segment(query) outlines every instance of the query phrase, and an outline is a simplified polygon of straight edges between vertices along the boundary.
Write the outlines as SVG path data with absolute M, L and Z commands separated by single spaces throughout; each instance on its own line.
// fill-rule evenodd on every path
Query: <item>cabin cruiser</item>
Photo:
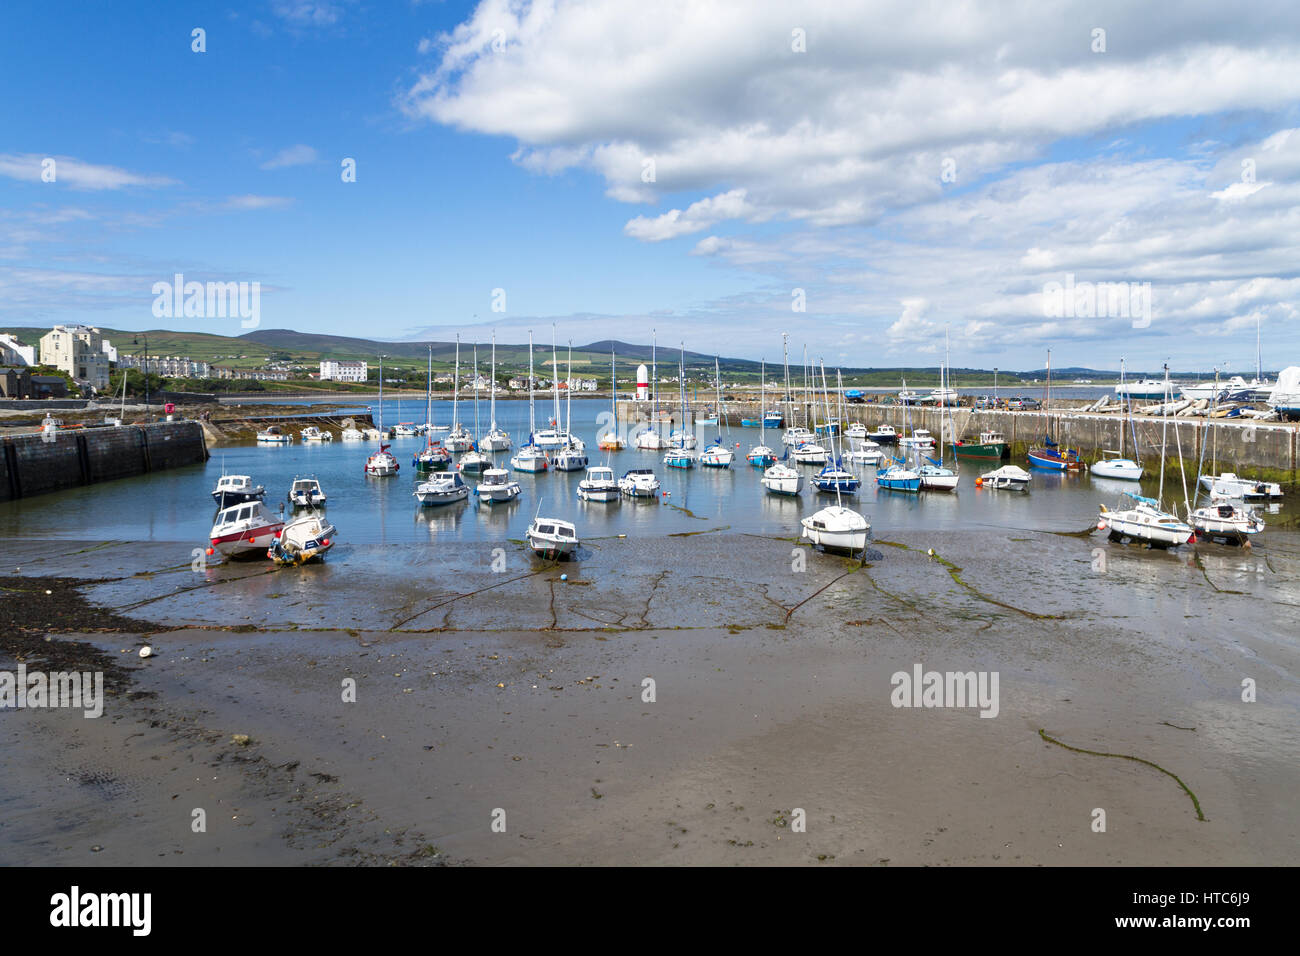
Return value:
M 1200 479 L 1201 486 L 1211 494 L 1224 498 L 1244 501 L 1249 500 L 1279 499 L 1284 495 L 1281 486 L 1276 483 L 1242 478 L 1231 472 L 1225 472 L 1218 476 L 1210 475 L 1202 475 Z
M 657 498 L 660 488 L 660 484 L 652 469 L 629 469 L 618 481 L 619 490 L 624 495 L 630 497 L 640 497 Z
M 395 475 L 400 467 L 396 459 L 388 450 L 389 444 L 381 444 L 380 451 L 370 456 L 367 460 L 364 467 L 365 474 L 370 476 L 383 477 Z
M 797 464 L 826 465 L 828 458 L 827 450 L 821 445 L 814 442 L 806 442 L 794 447 L 790 454 Z
M 996 489 L 1028 490 L 1032 476 L 1025 470 L 1015 465 L 1007 465 L 993 471 L 983 474 L 976 482 L 977 487 Z
M 422 506 L 433 506 L 453 503 L 467 499 L 469 490 L 458 472 L 448 471 L 434 476 L 416 485 L 413 495 Z
M 265 488 L 261 485 L 254 486 L 250 476 L 240 475 L 222 475 L 211 494 L 219 511 L 235 504 L 262 499 L 265 494 Z
M 794 496 L 800 495 L 803 488 L 804 476 L 799 471 L 783 461 L 779 461 L 766 469 L 761 480 L 763 487 L 770 493 L 779 495 Z
M 843 436 L 851 440 L 861 441 L 868 439 L 868 431 L 864 423 L 853 423 L 846 427 Z
M 1263 531 L 1265 527 L 1264 519 L 1252 509 L 1222 501 L 1216 501 L 1209 506 L 1196 509 L 1190 515 L 1189 522 L 1199 537 L 1231 544 L 1247 544 L 1250 537 Z
M 267 551 L 267 556 L 279 566 L 294 566 L 321 559 L 334 544 L 335 528 L 323 516 L 313 513 L 295 519 L 285 524 L 278 537 Z
M 897 434 L 895 429 L 892 425 L 886 424 L 880 424 L 875 430 L 868 433 L 867 438 L 881 445 L 892 444 L 897 442 Z
M 561 519 L 536 516 L 526 531 L 526 541 L 535 554 L 545 559 L 556 560 L 569 556 L 575 551 L 579 544 L 575 524 Z
M 935 440 L 931 432 L 926 429 L 915 429 L 911 436 L 906 436 L 897 440 L 900 448 L 918 450 L 929 450 L 935 448 Z
M 484 471 L 475 490 L 476 496 L 483 502 L 490 504 L 508 502 L 518 497 L 522 491 L 518 482 L 512 479 L 505 469 L 493 467 Z
M 579 483 L 577 490 L 577 497 L 581 500 L 599 502 L 610 502 L 618 499 L 620 490 L 612 468 L 604 466 L 594 466 L 587 468 L 585 477 Z
M 318 443 L 329 442 L 333 440 L 333 433 L 327 430 L 322 430 L 316 426 L 308 426 L 300 431 L 300 439 L 305 443 Z
M 785 430 L 782 436 L 782 444 L 788 447 L 792 447 L 807 443 L 814 441 L 816 436 L 808 429 L 802 426 L 793 426 Z
M 1160 509 L 1158 502 L 1154 499 L 1131 493 L 1127 495 L 1135 501 L 1132 508 L 1113 512 L 1104 505 L 1100 506 L 1098 530 L 1108 530 L 1110 539 L 1116 541 L 1126 538 L 1147 543 L 1153 547 L 1162 548 L 1175 547 L 1192 542 L 1195 530 L 1174 515 Z
M 834 505 L 820 510 L 801 520 L 802 530 L 801 536 L 807 539 L 815 546 L 821 546 L 824 550 L 854 553 L 865 550 L 871 526 L 864 516 L 843 505 Z
M 265 444 L 286 444 L 291 443 L 292 439 L 291 435 L 284 433 L 278 425 L 271 425 L 265 429 L 257 432 L 256 438 L 257 442 Z
M 845 456 L 850 463 L 874 466 L 878 466 L 885 456 L 879 444 L 869 439 L 864 439 L 857 443 L 857 447 L 847 452 Z
M 270 512 L 261 501 L 250 501 L 231 506 L 219 511 L 214 520 L 210 533 L 211 546 L 227 557 L 237 557 L 265 552 L 274 542 L 284 525 L 282 518 Z
M 326 496 L 317 479 L 311 477 L 307 478 L 295 478 L 287 496 L 288 501 L 294 508 L 309 507 L 322 507 L 326 502 Z

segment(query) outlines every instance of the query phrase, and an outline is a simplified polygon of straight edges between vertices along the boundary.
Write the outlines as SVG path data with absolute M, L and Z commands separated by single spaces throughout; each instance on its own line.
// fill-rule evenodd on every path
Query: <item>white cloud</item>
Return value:
M 166 177 L 136 173 L 113 166 L 88 163 L 72 157 L 29 154 L 0 154 L 0 175 L 27 182 L 43 183 L 42 173 L 47 167 L 54 170 L 53 186 L 60 185 L 79 190 L 114 190 L 134 186 L 155 187 L 173 185 L 176 181 Z M 47 160 L 53 160 L 54 166 L 48 167 Z
M 684 210 L 674 209 L 655 218 L 639 216 L 626 223 L 624 230 L 627 235 L 641 240 L 655 242 L 705 230 L 721 221 L 738 218 L 754 218 L 758 213 L 746 201 L 745 190 L 739 189 L 704 199 L 692 204 Z
M 269 160 L 262 163 L 260 169 L 268 170 L 312 164 L 318 161 L 318 153 L 314 148 L 303 144 L 298 144 L 282 150 Z

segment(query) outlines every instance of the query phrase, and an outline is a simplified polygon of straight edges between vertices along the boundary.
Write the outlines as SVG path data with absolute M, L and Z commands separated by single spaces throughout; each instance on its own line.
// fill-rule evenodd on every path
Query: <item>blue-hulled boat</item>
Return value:
M 832 493 L 856 493 L 862 484 L 859 478 L 842 468 L 842 459 L 838 459 L 833 463 L 828 463 L 813 479 L 818 491 Z
M 1031 449 L 1028 453 L 1029 461 L 1032 467 L 1048 470 L 1061 471 L 1076 470 L 1082 467 L 1077 450 L 1071 449 L 1063 449 L 1048 436 L 1045 436 L 1044 447 Z
M 907 467 L 904 459 L 892 458 L 894 463 L 887 468 L 877 472 L 877 486 L 889 490 L 918 493 L 921 487 L 921 477 L 919 473 Z

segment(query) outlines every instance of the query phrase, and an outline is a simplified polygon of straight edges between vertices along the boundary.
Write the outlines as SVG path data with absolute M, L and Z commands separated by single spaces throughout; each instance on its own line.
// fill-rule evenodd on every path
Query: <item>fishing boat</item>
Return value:
M 629 469 L 618 481 L 618 486 L 620 493 L 627 497 L 642 498 L 657 498 L 660 490 L 660 483 L 652 470 L 644 468 Z
M 295 508 L 312 507 L 323 507 L 327 499 L 326 495 L 317 479 L 313 477 L 295 478 L 287 495 L 288 502 Z
M 788 464 L 788 458 L 784 458 L 765 470 L 761 480 L 763 487 L 771 494 L 786 496 L 797 496 L 801 494 L 803 488 L 804 478 L 803 474 Z
M 783 427 L 784 421 L 782 414 L 778 411 L 764 413 L 762 427 L 766 429 L 779 429 Z
M 955 457 L 960 459 L 990 461 L 999 461 L 1006 456 L 1009 445 L 1002 432 L 995 429 L 980 431 L 978 439 L 964 438 L 952 443 L 951 448 Z
M 296 566 L 323 559 L 324 555 L 335 543 L 336 528 L 321 515 L 314 513 L 286 522 L 278 536 L 267 550 L 267 557 L 279 566 Z
M 211 493 L 218 510 L 222 510 L 236 504 L 262 499 L 266 493 L 263 485 L 254 485 L 250 476 L 242 475 L 222 475 Z
M 539 510 L 526 532 L 525 537 L 528 545 L 536 555 L 548 560 L 558 560 L 569 556 L 580 546 L 575 524 L 562 519 L 540 516 L 540 500 Z
M 225 508 L 217 513 L 210 532 L 211 546 L 227 557 L 238 557 L 264 553 L 273 543 L 283 527 L 283 520 L 270 512 L 262 501 L 250 501 Z
M 1032 475 L 1018 466 L 1009 464 L 979 476 L 976 482 L 976 487 L 996 489 L 1028 490 Z
M 900 458 L 890 458 L 891 464 L 883 470 L 878 470 L 876 477 L 878 487 L 888 490 L 915 493 L 919 492 L 921 487 L 921 477 L 918 472 L 908 467 L 906 461 Z
M 511 446 L 511 440 L 508 433 L 498 427 L 495 415 L 495 403 L 497 388 L 497 380 L 495 370 L 495 331 L 492 332 L 491 372 L 490 385 L 490 428 L 486 435 L 478 441 L 478 450 L 490 453 L 509 450 Z
M 577 496 L 580 500 L 596 502 L 611 502 L 617 500 L 620 494 L 620 489 L 612 468 L 605 466 L 592 466 L 587 469 L 585 477 L 580 481 L 577 490 Z
M 1168 548 L 1190 543 L 1194 536 L 1194 529 L 1175 515 L 1163 510 L 1156 499 L 1129 492 L 1125 495 L 1135 502 L 1131 508 L 1113 511 L 1104 504 L 1100 506 L 1098 529 L 1109 532 L 1111 541 L 1119 541 L 1125 538 L 1145 543 L 1155 548 Z
M 1244 501 L 1274 499 L 1279 499 L 1283 497 L 1282 487 L 1278 483 L 1242 478 L 1232 472 L 1224 472 L 1219 475 L 1201 475 L 1199 482 L 1200 486 L 1210 493 L 1224 498 Z
M 623 449 L 625 443 L 618 429 L 617 400 L 617 385 L 615 359 L 615 353 L 611 349 L 611 422 L 609 430 L 599 436 L 597 442 L 599 450 L 610 451 L 615 451 Z
M 292 442 L 292 436 L 284 431 L 277 425 L 272 425 L 257 432 L 256 437 L 257 442 L 263 444 L 288 444 Z
M 333 441 L 333 434 L 327 430 L 322 430 L 316 426 L 308 426 L 299 432 L 301 440 L 305 443 L 321 443 Z
M 517 471 L 528 473 L 539 473 L 549 470 L 549 460 L 545 452 L 534 442 L 535 428 L 535 406 L 533 366 L 533 345 L 531 329 L 529 335 L 529 419 L 530 431 L 528 444 L 520 448 L 510 460 L 511 466 Z
M 507 502 L 513 500 L 521 494 L 521 486 L 510 475 L 505 469 L 493 467 L 484 471 L 478 484 L 474 490 L 476 495 L 482 502 L 490 504 Z
M 453 401 L 452 424 L 451 429 L 444 440 L 444 445 L 449 452 L 460 453 L 472 450 L 474 446 L 474 437 L 458 419 L 459 365 L 459 349 L 460 341 L 458 333 L 456 337 L 454 372 L 453 377 Z
M 766 409 L 765 359 L 761 361 L 760 397 L 760 417 L 757 421 L 760 428 L 760 442 L 750 450 L 746 457 L 748 461 L 752 466 L 765 469 L 775 464 L 776 458 L 774 451 L 765 444 L 765 433 L 768 416 Z
M 894 427 L 888 424 L 881 424 L 867 434 L 867 438 L 880 445 L 892 445 L 896 443 L 898 439 L 897 433 Z
M 1132 442 L 1135 455 L 1137 448 L 1137 441 L 1135 428 L 1132 417 L 1132 403 L 1129 399 L 1126 409 L 1126 421 L 1120 426 L 1120 446 L 1115 457 L 1103 459 L 1096 462 L 1090 468 L 1091 474 L 1099 477 L 1132 481 L 1140 481 L 1144 473 L 1144 467 L 1140 462 L 1125 456 L 1125 425 L 1132 433 Z M 1121 358 L 1121 383 L 1125 382 L 1126 374 L 1125 359 Z
M 458 472 L 450 471 L 435 475 L 416 485 L 413 495 L 421 506 L 428 507 L 449 504 L 467 499 L 470 490 Z

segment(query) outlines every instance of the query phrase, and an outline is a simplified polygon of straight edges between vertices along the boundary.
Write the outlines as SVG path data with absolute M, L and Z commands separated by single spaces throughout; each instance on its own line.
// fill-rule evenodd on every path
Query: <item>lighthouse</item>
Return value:
M 649 400 L 650 396 L 649 371 L 646 365 L 642 364 L 638 366 L 636 377 L 636 400 L 643 401 Z

